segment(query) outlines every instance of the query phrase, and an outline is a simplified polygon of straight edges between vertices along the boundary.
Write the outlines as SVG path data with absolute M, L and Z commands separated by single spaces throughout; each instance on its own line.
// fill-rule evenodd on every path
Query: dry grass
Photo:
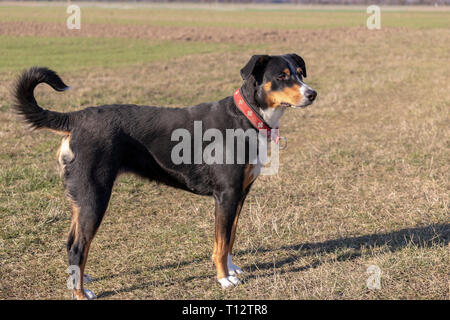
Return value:
M 247 200 L 238 229 L 235 263 L 245 270 L 244 284 L 228 291 L 222 291 L 216 282 L 214 268 L 210 259 L 213 233 L 213 200 L 140 180 L 132 176 L 122 176 L 117 182 L 107 214 L 92 245 L 87 270 L 96 280 L 87 287 L 104 299 L 436 299 L 449 299 L 449 175 L 450 139 L 449 54 L 450 32 L 446 29 L 385 28 L 375 32 L 353 27 L 310 31 L 288 30 L 283 38 L 272 37 L 257 49 L 271 53 L 298 52 L 307 60 L 309 84 L 319 91 L 318 103 L 305 110 L 289 111 L 281 123 L 281 133 L 287 137 L 289 145 L 281 154 L 279 175 L 258 178 Z M 71 297 L 67 288 L 65 241 L 71 214 L 55 166 L 55 154 L 60 138 L 48 132 L 30 133 L 12 113 L 8 89 L 17 71 L 0 72 L 0 299 L 62 299 Z M 240 83 L 239 71 L 254 51 L 251 46 L 236 51 L 204 52 L 130 65 L 61 71 L 62 78 L 75 89 L 60 95 L 43 86 L 36 90 L 38 103 L 55 110 L 75 110 L 85 106 L 117 102 L 180 106 L 215 100 L 231 94 Z M 381 290 L 367 290 L 368 265 L 378 265 L 382 271 Z M 195 28 L 186 28 L 186 34 L 196 34 Z

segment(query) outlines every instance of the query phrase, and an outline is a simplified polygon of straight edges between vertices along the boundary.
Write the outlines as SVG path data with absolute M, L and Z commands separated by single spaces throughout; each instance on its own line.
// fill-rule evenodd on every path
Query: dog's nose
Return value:
M 305 97 L 311 101 L 311 102 L 314 101 L 317 95 L 317 92 L 314 90 L 309 90 L 305 92 Z

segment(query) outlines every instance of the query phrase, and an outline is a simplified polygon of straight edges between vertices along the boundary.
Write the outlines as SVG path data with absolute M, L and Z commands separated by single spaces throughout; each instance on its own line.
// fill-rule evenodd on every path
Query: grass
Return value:
M 124 9 L 98 8 L 86 6 L 82 8 L 82 18 L 84 23 L 105 24 L 133 24 L 151 26 L 202 27 L 222 27 L 264 29 L 291 29 L 295 28 L 314 29 L 352 27 L 365 26 L 368 15 L 364 8 L 349 10 L 323 10 L 298 9 L 274 10 L 247 10 L 249 9 L 223 11 L 219 10 L 198 9 L 141 8 L 137 9 L 130 8 Z M 383 26 L 388 27 L 402 27 L 418 29 L 429 28 L 449 28 L 448 11 L 391 11 L 382 9 L 383 15 Z M 23 7 L 19 10 L 13 6 L 2 6 L 0 13 L 0 21 L 26 21 L 62 23 L 68 18 L 65 7 Z
M 449 223 L 449 202 L 450 114 L 448 48 L 450 33 L 443 23 L 450 13 L 421 11 L 382 13 L 382 30 L 372 31 L 364 29 L 365 12 L 313 10 L 302 12 L 247 10 L 224 11 L 157 9 L 157 17 L 146 18 L 149 9 L 129 10 L 96 8 L 83 11 L 82 30 L 74 35 L 64 31 L 65 10 L 60 21 L 56 7 L 0 7 L 0 142 L 0 299 L 70 299 L 67 288 L 65 241 L 70 222 L 70 212 L 56 168 L 55 154 L 61 138 L 45 131 L 30 133 L 11 111 L 10 85 L 20 70 L 33 64 L 44 64 L 57 70 L 72 90 L 60 94 L 43 85 L 36 89 L 37 102 L 53 110 L 67 111 L 105 103 L 128 103 L 181 106 L 216 100 L 231 94 L 241 83 L 239 71 L 252 54 L 296 52 L 305 58 L 308 71 L 307 82 L 319 92 L 317 104 L 304 110 L 289 110 L 281 123 L 281 133 L 288 138 L 288 148 L 281 152 L 280 170 L 277 175 L 258 178 L 249 194 L 239 223 L 234 262 L 245 270 L 244 285 L 223 292 L 216 283 L 214 267 L 210 259 L 213 234 L 213 200 L 154 184 L 129 175 L 121 176 L 116 183 L 108 211 L 91 248 L 86 271 L 96 279 L 88 288 L 104 299 L 448 299 Z M 367 267 L 378 265 L 382 272 L 381 289 L 372 291 L 366 288 Z M 243 15 L 247 29 L 239 30 L 237 22 Z M 265 34 L 255 34 L 247 30 L 262 27 Z M 176 19 L 188 23 L 184 26 L 175 26 Z M 294 20 L 297 12 L 304 22 Z M 18 20 L 35 22 L 17 24 Z M 338 20 L 329 21 L 330 14 Z M 134 17 L 133 25 L 126 24 Z
M 241 49 L 243 45 L 191 42 L 187 43 L 183 42 L 155 41 L 132 39 L 67 37 L 69 38 L 47 37 L 22 37 L 0 36 L 0 42 L 3 46 L 0 50 L 0 57 L 3 61 L 0 66 L 0 71 L 11 71 L 26 68 L 33 65 L 50 65 L 54 68 L 63 71 L 71 71 L 96 67 L 118 67 L 126 65 L 137 65 L 153 61 L 162 61 L 166 62 L 178 57 L 193 54 L 200 54 L 214 52 L 235 51 Z

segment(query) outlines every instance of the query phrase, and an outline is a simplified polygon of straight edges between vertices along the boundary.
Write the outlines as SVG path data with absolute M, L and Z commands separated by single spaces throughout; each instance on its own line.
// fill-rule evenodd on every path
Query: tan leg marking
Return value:
M 92 240 L 91 240 L 85 245 L 85 249 L 83 255 L 83 259 L 80 266 L 79 284 L 79 289 L 75 289 L 74 288 L 73 293 L 77 300 L 86 300 L 87 298 L 84 292 L 83 280 L 84 276 L 84 272 L 90 246 Z
M 225 239 L 219 235 L 216 234 L 215 238 L 213 255 L 213 259 L 216 266 L 217 276 L 218 280 L 219 279 L 225 278 L 229 276 L 228 271 L 227 263 L 228 251 L 228 247 L 226 244 L 226 239 Z
M 73 240 L 72 244 L 77 242 L 79 237 L 79 224 L 78 219 L 79 217 L 80 207 L 71 199 L 68 200 L 71 202 L 72 210 L 72 219 L 69 233 L 73 236 Z M 82 300 L 86 299 L 83 289 L 83 272 L 84 266 L 80 266 L 79 282 L 75 284 L 79 289 L 74 289 L 73 291 L 74 297 L 78 300 Z
M 79 264 L 80 272 L 78 282 L 76 285 L 78 289 L 74 289 L 73 292 L 74 295 L 77 300 L 83 300 L 87 299 L 84 292 L 83 280 L 84 278 L 84 272 L 87 260 L 90 247 L 93 238 L 87 242 L 85 246 L 83 254 L 83 258 L 80 266 Z M 71 202 L 72 210 L 72 220 L 69 233 L 73 235 L 73 243 L 78 242 L 80 235 L 79 221 L 78 220 L 80 211 L 80 207 L 71 199 L 68 200 Z

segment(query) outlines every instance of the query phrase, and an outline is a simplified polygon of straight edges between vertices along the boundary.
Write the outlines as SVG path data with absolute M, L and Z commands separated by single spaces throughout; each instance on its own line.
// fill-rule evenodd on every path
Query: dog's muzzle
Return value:
M 317 96 L 317 92 L 315 90 L 311 89 L 307 89 L 304 94 L 304 97 L 308 99 L 311 103 L 314 101 Z
M 301 95 L 302 93 L 303 98 L 300 105 L 295 107 L 304 107 L 308 106 L 313 103 L 317 96 L 317 92 L 310 87 L 304 83 L 302 83 L 300 89 Z

